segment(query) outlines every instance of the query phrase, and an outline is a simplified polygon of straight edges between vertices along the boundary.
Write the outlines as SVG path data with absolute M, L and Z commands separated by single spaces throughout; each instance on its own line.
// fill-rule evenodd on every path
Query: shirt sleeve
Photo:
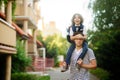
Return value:
M 96 59 L 96 58 L 92 49 L 89 48 L 88 51 L 88 53 L 87 53 L 89 57 L 89 60 Z
M 83 29 L 83 34 L 86 35 L 87 35 L 87 31 L 85 25 Z
M 71 26 L 70 29 L 69 35 L 72 36 L 73 36 L 73 31 Z

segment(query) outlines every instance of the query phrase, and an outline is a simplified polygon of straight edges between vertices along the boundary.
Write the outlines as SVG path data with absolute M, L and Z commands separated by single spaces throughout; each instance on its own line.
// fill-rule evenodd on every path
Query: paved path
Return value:
M 49 74 L 51 78 L 50 80 L 67 80 L 69 77 L 69 71 L 65 72 L 64 73 L 60 72 L 60 68 L 54 68 L 52 69 L 47 71 L 48 75 Z M 98 79 L 93 75 L 91 73 L 90 78 L 90 80 L 100 80 Z
M 67 80 L 69 77 L 69 71 L 63 73 L 59 71 L 61 70 L 58 68 L 59 69 L 56 68 L 48 71 L 46 72 L 50 75 L 51 79 L 49 80 Z
M 63 72 L 59 71 L 62 69 L 58 68 L 53 68 L 51 69 L 50 69 L 44 72 L 44 74 L 41 72 L 27 72 L 31 74 L 44 75 L 50 75 L 50 77 L 51 79 L 49 80 L 68 80 L 70 72 L 69 74 L 69 71 Z M 98 79 L 94 76 L 95 75 L 90 74 L 90 80 L 100 80 Z

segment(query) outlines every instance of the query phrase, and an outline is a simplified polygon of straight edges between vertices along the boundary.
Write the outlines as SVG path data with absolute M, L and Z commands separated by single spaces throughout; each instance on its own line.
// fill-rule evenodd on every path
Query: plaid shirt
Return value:
M 89 80 L 89 74 L 88 69 L 82 68 L 78 69 L 76 66 L 77 59 L 82 51 L 82 49 L 81 49 L 78 51 L 74 50 L 71 58 L 70 69 L 70 79 L 68 80 Z M 90 60 L 95 59 L 95 57 L 93 51 L 93 49 L 92 51 L 89 47 L 88 50 L 83 60 L 84 65 L 85 64 L 89 64 Z

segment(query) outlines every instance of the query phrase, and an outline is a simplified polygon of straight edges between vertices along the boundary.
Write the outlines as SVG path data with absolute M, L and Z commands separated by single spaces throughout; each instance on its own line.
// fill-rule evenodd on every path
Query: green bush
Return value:
M 23 42 L 18 39 L 17 42 L 16 48 L 17 50 L 17 54 L 12 55 L 12 73 L 21 72 L 25 72 L 27 66 L 30 66 L 32 60 L 30 59 L 32 58 L 26 57 L 26 55 L 24 46 L 24 42 Z
M 34 74 L 21 73 L 12 73 L 11 80 L 50 80 L 50 76 L 41 76 Z
M 50 80 L 50 76 L 42 76 L 38 78 L 40 79 L 38 80 Z
M 109 80 L 109 73 L 107 71 L 100 68 L 98 68 L 94 70 L 91 70 L 89 71 L 101 80 Z

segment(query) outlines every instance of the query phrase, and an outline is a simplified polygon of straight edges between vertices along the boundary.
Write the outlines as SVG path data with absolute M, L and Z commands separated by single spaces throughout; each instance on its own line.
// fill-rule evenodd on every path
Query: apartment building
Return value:
M 6 7 L 7 5 L 6 10 L 6 17 L 5 21 L 2 17 L 1 19 L 1 14 L 0 15 L 0 64 L 2 64 L 0 67 L 0 72 L 1 70 L 0 75 L 1 75 L 0 80 L 10 80 L 11 74 L 11 58 L 13 57 L 10 57 L 14 54 L 16 54 L 16 47 L 15 49 L 16 45 L 16 31 L 14 27 L 12 25 L 12 15 L 11 17 L 12 11 L 12 5 L 11 1 L 8 1 L 8 5 L 7 3 Z M 5 5 L 0 5 L 0 9 L 1 13 L 2 11 L 4 12 L 4 8 L 2 7 Z
M 42 67 L 40 66 L 45 64 L 45 58 L 44 56 L 43 63 L 44 64 L 38 64 L 40 63 L 39 60 L 39 56 L 41 49 L 44 50 L 46 49 L 43 49 L 43 44 L 39 41 L 36 39 L 36 32 L 38 28 L 37 24 L 39 19 L 41 19 L 40 13 L 40 9 L 39 4 L 40 0 L 16 0 L 16 5 L 17 3 L 15 11 L 15 22 L 26 34 L 27 36 L 28 34 L 29 38 L 28 40 L 25 40 L 25 49 L 27 54 L 25 55 L 28 56 L 32 57 L 33 61 L 33 67 L 35 71 L 40 70 L 38 69 Z M 45 54 L 44 52 L 43 55 Z
M 0 78 L 0 80 L 10 80 L 11 78 L 11 66 L 12 62 L 11 61 L 12 55 L 16 54 L 16 42 L 18 38 L 22 38 L 20 39 L 25 42 L 25 48 L 26 56 L 30 56 L 35 58 L 38 57 L 39 57 L 38 54 L 39 48 L 43 47 L 43 44 L 39 41 L 36 38 L 37 22 L 40 18 L 40 10 L 37 6 L 37 5 L 40 0 L 16 0 L 16 7 L 14 16 L 14 20 L 13 21 L 12 14 L 12 0 L 8 0 L 8 1 L 6 9 L 4 4 L 3 2 L 1 6 L 0 4 L 0 64 L 4 64 L 1 66 L 0 65 L 0 70 L 3 69 L 1 73 L 0 71 L 0 75 L 4 76 Z M 31 34 L 27 31 L 30 30 L 31 30 L 32 33 Z M 34 60 L 33 62 L 35 62 Z

